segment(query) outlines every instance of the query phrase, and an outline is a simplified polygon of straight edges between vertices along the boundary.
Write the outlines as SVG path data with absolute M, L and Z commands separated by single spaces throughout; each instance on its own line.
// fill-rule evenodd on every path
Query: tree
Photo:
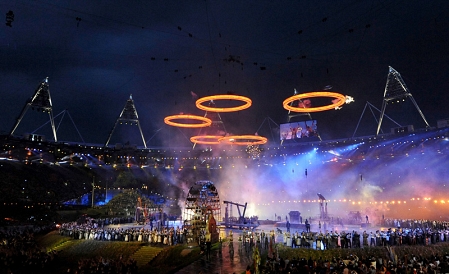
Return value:
M 135 212 L 139 196 L 142 201 L 142 206 L 145 206 L 147 208 L 151 208 L 155 207 L 153 203 L 150 200 L 143 196 L 136 190 L 126 190 L 121 193 L 117 195 L 112 199 L 109 202 L 106 206 L 106 211 L 113 215 L 133 215 Z
M 136 178 L 132 172 L 128 171 L 122 171 L 117 177 L 116 181 L 114 182 L 113 186 L 119 188 L 128 188 L 135 187 L 137 186 L 137 182 Z

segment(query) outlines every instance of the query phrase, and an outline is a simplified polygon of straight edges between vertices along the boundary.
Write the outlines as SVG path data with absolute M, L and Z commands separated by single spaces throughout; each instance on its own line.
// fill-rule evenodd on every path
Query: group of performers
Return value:
M 394 228 L 384 229 L 369 232 L 365 231 L 361 234 L 354 230 L 351 232 L 340 231 L 342 232 L 333 231 L 319 232 L 304 232 L 306 231 L 292 233 L 288 232 L 283 233 L 283 240 L 284 244 L 293 248 L 298 247 L 314 247 L 322 250 L 336 248 L 357 248 L 371 246 L 383 246 L 406 245 L 426 245 L 449 241 L 449 228 L 440 229 L 428 227 L 417 227 L 415 228 Z
M 375 231 L 360 233 L 354 230 L 350 232 L 326 231 L 313 232 L 309 230 L 300 232 L 296 231 L 292 233 L 272 230 L 267 232 L 263 230 L 259 231 L 245 228 L 238 236 L 239 247 L 250 251 L 255 246 L 267 249 L 275 243 L 278 236 L 282 236 L 284 245 L 293 247 L 307 247 L 319 249 L 346 248 L 357 248 L 363 246 L 373 246 L 414 245 L 425 245 L 449 241 L 449 223 L 442 223 L 410 220 L 405 222 L 391 221 L 397 228 L 382 229 Z M 97 220 L 88 218 L 84 223 L 75 222 L 65 223 L 60 226 L 59 233 L 65 236 L 69 236 L 74 239 L 97 240 L 104 241 L 147 242 L 151 244 L 170 245 L 188 243 L 190 233 L 187 227 L 152 227 L 148 229 L 137 227 L 119 227 L 115 228 L 104 226 Z M 234 237 L 231 229 L 228 239 L 232 244 Z
M 238 237 L 239 249 L 244 250 L 249 253 L 253 248 L 255 246 L 260 249 L 267 249 L 272 248 L 276 241 L 276 233 L 273 229 L 268 232 L 263 231 L 265 230 L 259 231 L 255 231 L 251 229 L 244 228 L 242 232 Z M 232 246 L 234 240 L 233 231 L 229 231 L 228 239 Z
M 343 231 L 339 233 L 336 231 L 327 231 L 326 233 L 320 232 L 303 231 L 300 233 L 297 231 L 294 233 L 287 232 L 283 233 L 283 240 L 284 244 L 293 247 L 291 248 L 301 247 L 312 248 L 314 247 L 321 250 L 335 248 L 339 247 L 343 248 L 354 247 L 360 247 L 360 235 L 356 230 L 351 233 L 347 233 Z
M 92 225 L 88 223 L 83 224 L 79 224 L 75 222 L 62 224 L 59 229 L 60 235 L 72 237 L 74 239 L 78 239 L 106 241 L 121 241 L 130 242 L 134 241 L 141 242 L 145 242 L 156 245 L 173 245 L 186 242 L 186 238 L 185 237 L 186 233 L 185 229 L 170 227 L 163 227 L 159 229 L 155 227 L 152 229 L 147 229 L 135 227 L 127 228 L 109 228 Z

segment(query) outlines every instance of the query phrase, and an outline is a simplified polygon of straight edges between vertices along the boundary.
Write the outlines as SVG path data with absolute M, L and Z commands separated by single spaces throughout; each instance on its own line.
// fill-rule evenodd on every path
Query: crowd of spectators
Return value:
M 51 264 L 56 259 L 58 255 L 56 251 L 48 252 L 37 245 L 35 236 L 38 234 L 47 232 L 52 228 L 49 226 L 13 226 L 0 229 L 0 273 L 50 273 Z
M 95 274 L 99 273 L 104 274 L 108 273 L 113 274 L 134 274 L 138 273 L 138 269 L 136 261 L 132 259 L 126 259 L 122 257 L 115 259 L 106 259 L 102 257 L 96 258 L 91 258 L 79 260 L 77 268 L 72 269 L 68 269 L 66 273 L 81 274 Z
M 379 256 L 375 257 L 369 256 L 358 257 L 355 254 L 344 257 L 335 257 L 330 260 L 322 260 L 321 258 L 317 260 L 296 257 L 284 259 L 283 258 L 267 260 L 265 265 L 261 267 L 261 273 L 312 273 L 335 274 L 345 273 L 358 274 L 376 274 L 381 273 L 400 274 L 429 273 L 427 274 L 449 273 L 449 255 L 439 255 L 415 256 L 411 254 L 409 257 L 402 258 L 395 261 L 388 258 L 388 256 Z

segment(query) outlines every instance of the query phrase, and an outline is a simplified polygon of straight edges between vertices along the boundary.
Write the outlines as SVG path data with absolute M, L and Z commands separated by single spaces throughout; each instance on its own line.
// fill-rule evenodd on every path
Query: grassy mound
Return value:
M 166 273 L 173 273 L 201 258 L 200 249 L 199 247 L 189 248 L 185 245 L 178 245 L 165 248 L 150 264 L 145 266 L 138 271 L 141 273 L 155 273 L 159 274 Z
M 63 236 L 59 235 L 58 231 L 53 231 L 48 233 L 37 238 L 37 242 L 39 246 L 40 246 L 47 249 L 47 251 L 55 250 L 57 247 L 67 242 L 72 240 L 72 238 L 71 237 Z
M 72 269 L 77 267 L 78 261 L 85 259 L 101 257 L 107 259 L 129 258 L 141 248 L 146 243 L 133 242 L 82 240 L 74 240 L 73 238 L 59 235 L 58 231 L 54 231 L 42 236 L 37 240 L 39 245 L 49 251 L 55 250 L 59 252 L 58 259 L 55 263 L 54 268 L 59 273 L 65 272 L 70 268 Z M 168 246 L 164 246 L 164 250 L 155 258 L 151 262 L 139 268 L 139 273 L 173 273 L 182 268 L 190 264 L 201 257 L 200 251 L 200 247 L 189 248 L 185 245 Z M 155 247 L 155 249 L 160 249 L 160 247 Z
M 40 246 L 48 251 L 58 251 L 58 257 L 53 266 L 55 273 L 63 273 L 67 271 L 67 269 L 73 269 L 77 267 L 79 261 L 85 259 L 97 258 L 101 257 L 107 259 L 129 258 L 140 248 L 142 244 L 137 242 L 109 242 L 90 240 L 74 240 L 73 238 L 59 235 L 58 231 L 53 231 L 38 238 L 37 241 Z
M 74 244 L 65 249 L 61 252 L 61 256 L 70 258 L 71 260 L 75 260 L 95 257 L 100 256 L 104 258 L 117 259 L 121 257 L 126 258 L 130 257 L 133 254 L 141 247 L 141 244 L 137 242 L 110 242 L 90 240 L 74 240 Z

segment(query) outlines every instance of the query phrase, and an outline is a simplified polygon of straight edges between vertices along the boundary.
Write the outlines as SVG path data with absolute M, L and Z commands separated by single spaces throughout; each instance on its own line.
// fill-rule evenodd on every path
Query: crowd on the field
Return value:
M 88 218 L 87 217 L 84 223 L 76 222 L 65 223 L 60 226 L 59 231 L 60 235 L 68 236 L 77 239 L 108 241 L 141 242 L 157 245 L 172 245 L 187 242 L 187 236 L 188 232 L 187 228 L 160 226 L 154 226 L 150 223 L 150 228 L 134 227 L 130 226 L 124 227 L 107 227 L 103 225 L 106 222 Z
M 426 245 L 449 241 L 449 223 L 441 221 L 417 220 L 407 220 L 385 219 L 383 225 L 390 228 L 382 228 L 378 230 L 366 232 L 366 230 L 361 233 L 355 230 L 349 231 L 342 230 L 338 231 L 337 229 L 323 232 L 321 231 L 312 232 L 308 230 L 300 232 L 283 232 L 283 238 L 284 244 L 294 247 L 314 247 L 318 249 L 345 248 L 357 248 L 371 246 L 390 246 L 411 245 Z
M 407 245 L 411 246 L 418 245 L 430 245 L 449 241 L 449 222 L 441 221 L 384 219 L 383 225 L 391 228 L 384 228 L 374 231 L 360 233 L 356 231 L 347 232 L 327 231 L 325 233 L 306 231 L 290 233 L 279 230 L 266 233 L 254 233 L 255 243 L 261 243 L 261 248 L 268 248 L 269 255 L 265 265 L 260 267 L 262 273 L 329 273 L 333 274 L 348 273 L 354 274 L 401 273 L 405 274 L 430 273 L 449 273 L 449 254 L 440 249 L 438 253 L 434 250 L 424 255 L 403 254 L 399 257 L 394 251 L 393 246 Z M 374 246 L 385 246 L 387 251 L 384 255 L 372 256 L 364 256 L 360 259 L 355 255 L 344 257 L 335 257 L 331 260 L 313 260 L 309 258 L 300 258 L 296 257 L 286 258 L 281 258 L 275 254 L 276 250 L 272 249 L 271 240 L 261 240 L 264 236 L 275 240 L 277 235 L 282 235 L 284 246 L 314 248 L 318 249 L 355 248 Z M 251 237 L 251 233 L 243 233 L 242 244 L 245 248 L 246 242 L 252 243 Z

